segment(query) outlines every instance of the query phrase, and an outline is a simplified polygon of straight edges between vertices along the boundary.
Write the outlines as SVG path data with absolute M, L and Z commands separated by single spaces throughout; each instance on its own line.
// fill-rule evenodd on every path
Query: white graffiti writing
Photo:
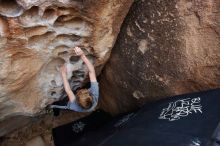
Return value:
M 159 117 L 159 119 L 166 119 L 170 121 L 173 121 L 178 120 L 182 117 L 185 117 L 194 112 L 195 113 L 200 112 L 198 113 L 202 113 L 202 107 L 200 103 L 201 100 L 200 97 L 196 97 L 198 98 L 189 99 L 191 98 L 181 99 L 174 102 L 170 102 L 167 108 L 164 108 L 161 113 Z
M 74 123 L 73 127 L 72 125 L 72 130 L 76 133 L 77 133 L 81 132 L 84 128 L 86 124 L 82 123 L 84 122 L 78 121 L 80 122 Z

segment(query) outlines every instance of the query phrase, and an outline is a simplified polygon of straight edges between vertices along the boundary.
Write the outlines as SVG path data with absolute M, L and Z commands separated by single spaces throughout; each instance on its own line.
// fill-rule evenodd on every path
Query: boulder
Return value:
M 0 114 L 0 124 L 5 130 L 0 132 L 0 136 L 24 124 L 15 121 L 10 123 L 8 131 L 4 127 L 5 121 L 19 116 L 35 116 L 42 112 L 44 108 L 48 105 L 64 96 L 62 81 L 61 77 L 57 68 L 62 64 L 66 63 L 68 71 L 68 78 L 73 90 L 84 85 L 87 81 L 88 70 L 80 59 L 74 52 L 73 47 L 78 46 L 82 47 L 88 57 L 94 64 L 98 75 L 109 57 L 119 31 L 121 24 L 133 1 L 131 0 L 43 0 L 1 0 L 0 3 Z
M 220 2 L 217 0 L 180 0 L 140 0 L 134 2 L 123 24 L 110 58 L 101 76 L 101 89 L 102 97 L 101 106 L 105 109 L 115 114 L 132 109 L 144 103 L 164 98 L 168 96 L 220 87 L 220 8 Z

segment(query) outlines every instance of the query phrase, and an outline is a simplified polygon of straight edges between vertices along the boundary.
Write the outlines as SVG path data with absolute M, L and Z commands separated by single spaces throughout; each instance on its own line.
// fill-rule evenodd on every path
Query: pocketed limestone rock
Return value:
M 64 95 L 62 81 L 57 67 L 65 63 L 68 68 L 68 78 L 72 88 L 75 89 L 82 86 L 87 82 L 88 72 L 84 64 L 74 52 L 73 47 L 78 46 L 82 47 L 88 57 L 94 64 L 98 75 L 108 59 L 123 20 L 128 11 L 133 0 L 116 0 L 112 1 L 100 0 L 88 0 L 84 1 L 74 0 L 32 0 L 1 0 L 0 3 L 0 122 L 2 123 L 6 120 L 18 115 L 27 116 L 34 116 L 38 114 L 49 104 L 63 97 Z M 20 123 L 9 123 L 15 128 L 19 127 Z M 4 132 L 0 132 L 0 136 L 12 130 L 7 131 L 7 128 Z

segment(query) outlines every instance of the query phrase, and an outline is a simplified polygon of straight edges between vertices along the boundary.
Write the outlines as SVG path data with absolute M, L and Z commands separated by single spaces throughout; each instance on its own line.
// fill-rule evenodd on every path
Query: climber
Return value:
M 63 80 L 65 92 L 66 92 L 69 100 L 66 106 L 54 105 L 49 106 L 52 108 L 64 109 L 68 109 L 73 110 L 79 112 L 90 112 L 94 110 L 98 102 L 99 94 L 99 85 L 96 78 L 96 75 L 94 67 L 92 64 L 85 55 L 83 51 L 79 47 L 75 47 L 74 50 L 77 56 L 81 56 L 80 57 L 86 65 L 89 71 L 90 84 L 90 88 L 88 89 L 81 89 L 76 93 L 78 94 L 74 95 L 73 91 L 72 91 L 67 78 L 67 69 L 65 65 L 65 64 L 61 67 L 60 68 L 60 72 Z

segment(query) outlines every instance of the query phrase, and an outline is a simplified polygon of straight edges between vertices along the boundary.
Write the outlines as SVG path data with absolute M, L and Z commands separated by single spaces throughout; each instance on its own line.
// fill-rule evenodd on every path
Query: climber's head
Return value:
M 81 89 L 76 93 L 78 94 L 76 94 L 78 98 L 77 99 L 78 104 L 83 108 L 85 109 L 89 109 L 92 105 L 92 98 L 93 98 L 90 94 L 89 90 L 87 89 Z

